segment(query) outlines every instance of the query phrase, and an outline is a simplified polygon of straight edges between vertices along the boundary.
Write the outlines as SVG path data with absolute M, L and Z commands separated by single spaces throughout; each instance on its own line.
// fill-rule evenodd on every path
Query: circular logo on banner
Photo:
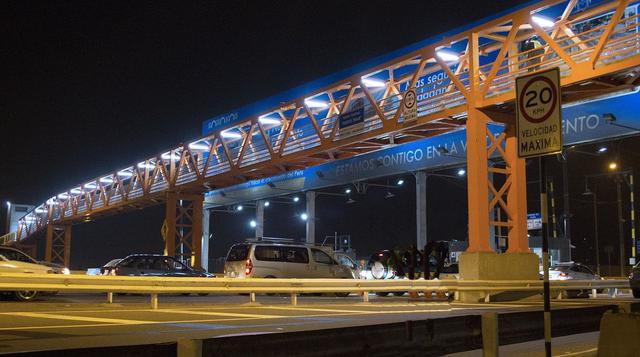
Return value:
M 538 76 L 531 79 L 523 86 L 518 99 L 518 103 L 520 112 L 525 119 L 532 123 L 540 123 L 545 121 L 553 113 L 556 108 L 558 97 L 557 91 L 553 83 L 549 78 L 542 76 Z
M 410 109 L 414 107 L 416 104 L 416 94 L 414 90 L 409 90 L 405 93 L 404 98 L 404 105 L 406 109 Z

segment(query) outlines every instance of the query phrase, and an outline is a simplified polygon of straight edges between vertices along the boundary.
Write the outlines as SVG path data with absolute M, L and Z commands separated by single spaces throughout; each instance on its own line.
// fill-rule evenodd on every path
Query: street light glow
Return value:
M 204 144 L 200 143 L 190 143 L 189 146 L 190 149 L 196 151 L 208 151 L 209 149 L 209 145 Z
M 293 198 L 293 202 L 298 202 L 299 201 L 299 197 L 298 196 L 294 196 Z
M 608 148 L 606 147 L 600 147 L 597 151 L 598 153 L 602 153 L 607 152 Z
M 250 227 L 255 228 L 257 226 L 257 222 L 255 220 L 251 220 L 249 223 Z
M 616 162 L 610 162 L 608 166 L 609 169 L 611 170 L 615 170 L 618 166 Z
M 305 221 L 309 218 L 308 217 L 307 213 L 302 213 L 301 215 L 300 213 L 300 218 Z
M 242 205 L 238 205 L 237 207 L 236 205 L 236 211 L 241 211 L 243 210 L 243 206 Z
M 404 180 L 403 179 L 399 179 L 397 182 L 398 187 L 399 186 L 402 186 L 404 184 Z
M 264 207 L 268 207 L 270 206 L 270 202 L 268 201 L 264 201 L 263 205 Z
M 466 174 L 466 170 L 461 168 L 461 169 L 458 170 L 457 173 L 458 176 L 464 176 Z
M 345 193 L 348 194 L 352 193 L 351 192 L 351 190 L 352 189 L 349 188 L 345 189 Z

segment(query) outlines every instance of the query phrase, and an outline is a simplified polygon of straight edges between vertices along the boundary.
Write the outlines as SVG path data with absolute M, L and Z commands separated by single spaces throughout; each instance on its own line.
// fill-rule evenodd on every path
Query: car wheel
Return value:
M 393 294 L 396 296 L 402 296 L 406 293 L 404 292 L 394 292 Z
M 370 270 L 373 278 L 377 280 L 387 279 L 386 278 L 388 274 L 388 267 L 384 262 L 380 261 L 376 261 L 371 264 L 371 266 Z
M 343 292 L 339 293 L 337 292 L 336 291 L 335 296 L 340 297 L 347 297 L 351 294 L 348 292 Z
M 13 293 L 16 300 L 25 302 L 34 300 L 37 297 L 38 293 L 37 291 L 17 291 Z
M 198 293 L 198 296 L 207 296 L 210 294 L 206 293 Z
M 640 288 L 636 289 L 632 289 L 632 293 L 634 298 L 640 298 Z
M 389 295 L 389 292 L 377 292 L 375 293 L 377 296 L 384 297 Z
M 191 294 L 189 293 L 181 293 L 182 296 L 188 296 Z

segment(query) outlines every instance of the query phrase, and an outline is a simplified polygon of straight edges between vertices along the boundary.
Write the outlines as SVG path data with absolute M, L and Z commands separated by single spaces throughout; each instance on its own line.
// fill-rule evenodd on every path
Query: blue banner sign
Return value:
M 464 165 L 466 161 L 466 130 L 459 130 L 438 136 L 427 138 L 350 158 L 290 172 L 274 177 L 251 181 L 238 185 L 220 189 L 207 193 L 206 202 L 210 207 L 232 204 L 282 195 L 287 195 L 297 191 L 312 190 L 349 183 L 356 181 L 401 174 L 418 170 L 434 170 L 450 167 Z M 636 91 L 620 95 L 563 107 L 563 132 L 565 146 L 604 140 L 639 133 L 640 125 L 640 115 L 635 112 L 640 99 L 640 94 Z M 504 130 L 502 125 L 490 124 L 489 129 L 495 137 Z M 611 123 L 605 117 L 615 120 Z

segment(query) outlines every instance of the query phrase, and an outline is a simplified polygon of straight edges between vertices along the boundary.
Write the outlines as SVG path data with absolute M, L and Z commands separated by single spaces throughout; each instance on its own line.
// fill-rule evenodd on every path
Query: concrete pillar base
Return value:
M 518 253 L 498 254 L 494 252 L 465 252 L 460 255 L 459 262 L 460 280 L 539 280 L 539 257 L 534 253 Z M 524 298 L 529 298 L 540 294 L 527 292 L 500 292 L 496 293 L 482 292 L 460 292 L 459 297 L 460 301 L 467 302 L 496 301 L 507 301 L 520 300 Z

